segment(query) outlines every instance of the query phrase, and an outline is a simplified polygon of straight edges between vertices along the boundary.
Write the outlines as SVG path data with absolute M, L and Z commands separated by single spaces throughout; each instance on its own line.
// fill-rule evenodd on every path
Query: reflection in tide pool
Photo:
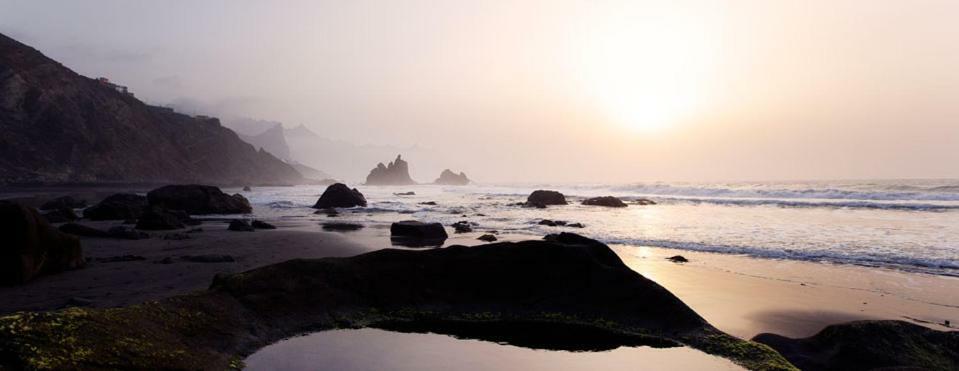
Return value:
M 577 352 L 537 350 L 476 340 L 462 340 L 443 335 L 402 333 L 373 329 L 331 330 L 290 339 L 265 347 L 246 359 L 247 370 L 600 370 L 741 370 L 742 368 L 725 359 L 713 356 L 688 348 L 623 347 L 607 352 Z

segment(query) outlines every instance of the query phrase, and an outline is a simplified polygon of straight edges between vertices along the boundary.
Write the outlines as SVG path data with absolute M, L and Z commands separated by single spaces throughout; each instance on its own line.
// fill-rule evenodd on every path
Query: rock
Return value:
M 254 227 L 250 223 L 248 220 L 242 219 L 231 220 L 229 224 L 228 230 L 233 231 L 244 231 L 251 232 L 255 231 Z
M 355 231 L 364 228 L 364 226 L 360 224 L 350 223 L 322 223 L 322 229 L 329 231 Z
M 0 263 L 0 285 L 16 285 L 23 284 L 38 276 L 79 268 L 85 265 L 80 242 L 77 238 L 60 232 L 43 219 L 35 209 L 12 201 L 0 201 Z
M 445 185 L 468 185 L 470 181 L 465 173 L 461 172 L 457 174 L 448 169 L 444 169 L 441 173 L 439 177 L 434 182 L 434 184 Z
M 114 226 L 107 230 L 108 236 L 112 238 L 132 240 L 149 239 L 149 234 L 139 231 L 135 229 L 123 226 Z
M 857 321 L 829 326 L 809 338 L 794 339 L 767 333 L 758 335 L 752 340 L 770 346 L 799 368 L 805 370 L 871 370 L 888 369 L 904 370 L 908 369 L 947 370 L 959 370 L 959 332 L 941 332 L 907 322 L 894 320 L 875 320 L 871 321 Z
M 471 224 L 467 221 L 458 221 L 460 222 L 453 223 L 452 225 L 453 229 L 454 227 L 455 233 L 467 233 L 472 232 L 472 228 Z
M 557 226 L 557 223 L 554 221 L 547 219 L 543 219 L 537 224 L 540 225 L 541 225 L 553 227 Z
M 406 221 L 394 222 L 391 226 L 391 236 L 400 237 L 407 237 L 427 239 L 440 238 L 446 239 L 448 235 L 443 226 L 439 223 L 426 223 L 413 220 L 408 220 Z
M 581 203 L 584 205 L 594 206 L 615 207 L 627 207 L 628 205 L 618 198 L 611 196 L 603 196 L 601 197 L 595 197 L 586 199 Z
M 208 254 L 209 255 L 186 256 L 182 256 L 181 259 L 186 261 L 200 263 L 214 263 L 235 262 L 235 260 L 232 256 L 228 255 Z
M 491 234 L 485 234 L 481 236 L 476 239 L 487 242 L 493 242 L 497 241 L 497 237 L 495 235 Z
M 573 228 L 585 228 L 585 227 L 582 223 L 578 223 L 578 222 L 576 223 L 571 223 L 566 225 L 566 227 Z
M 142 261 L 147 259 L 142 256 L 136 255 L 124 255 L 120 256 L 116 256 L 103 258 L 97 258 L 95 261 L 105 263 L 119 262 Z
M 88 237 L 109 238 L 110 234 L 106 231 L 83 225 L 74 223 L 69 223 L 59 226 L 59 231 L 65 233 L 77 236 Z
M 567 222 L 562 220 L 555 220 L 553 221 L 556 226 L 566 226 L 567 224 Z
M 182 215 L 179 216 L 157 207 L 151 207 L 141 215 L 136 224 L 136 229 L 147 230 L 172 230 L 185 228 L 185 224 L 181 220 Z
M 70 196 L 62 196 L 49 201 L 48 201 L 41 205 L 40 210 L 46 211 L 47 210 L 77 209 L 86 207 L 87 205 L 86 201 L 82 200 L 76 199 Z
M 536 348 L 578 351 L 610 350 L 622 346 L 687 346 L 730 359 L 749 370 L 795 370 L 771 348 L 725 334 L 708 323 L 666 289 L 632 270 L 607 246 L 584 237 L 558 235 L 551 241 L 502 242 L 469 247 L 459 246 L 421 251 L 385 249 L 351 257 L 292 260 L 237 273 L 217 275 L 207 290 L 120 308 L 32 313 L 0 317 L 0 348 L 5 350 L 0 366 L 9 369 L 41 362 L 50 369 L 138 368 L 135 365 L 159 365 L 171 369 L 228 369 L 256 349 L 297 334 L 341 328 L 374 327 L 394 331 L 430 332 Z M 130 346 L 131 339 L 148 346 Z
M 425 201 L 427 202 L 423 202 L 417 203 L 420 205 L 435 206 L 438 204 L 434 201 Z
M 336 183 L 327 187 L 327 188 L 313 207 L 317 209 L 340 208 L 347 208 L 359 206 L 365 207 L 367 204 L 365 197 L 355 188 L 351 189 L 344 184 L 340 183 Z
M 410 196 L 415 195 L 415 192 L 411 191 L 407 192 L 392 193 L 396 196 Z
M 671 261 L 675 263 L 686 263 L 690 261 L 686 258 L 680 255 L 676 255 L 666 258 L 666 259 Z
M 64 208 L 60 209 L 56 209 L 48 212 L 42 215 L 49 223 L 62 223 L 71 222 L 79 219 L 79 217 L 72 208 Z
M 408 185 L 417 184 L 411 178 L 409 174 L 409 167 L 407 162 L 403 160 L 399 154 L 395 160 L 386 165 L 380 163 L 373 169 L 370 172 L 366 179 L 366 185 Z
M 243 214 L 253 212 L 248 200 L 240 194 L 229 195 L 221 191 L 217 186 L 193 185 L 168 185 L 151 191 L 146 195 L 150 206 L 173 210 L 180 210 L 192 215 L 217 214 Z
M 147 206 L 147 197 L 128 193 L 113 194 L 97 204 L 84 210 L 83 213 L 84 218 L 95 220 L 116 220 L 137 219 L 144 211 Z
M 266 222 L 258 220 L 254 220 L 251 222 L 251 226 L 256 229 L 276 229 L 276 226 Z
M 656 202 L 653 201 L 648 199 L 642 198 L 633 201 L 634 204 L 643 206 L 648 205 L 656 205 Z
M 244 186 L 242 189 L 243 191 L 248 192 L 252 191 L 251 187 L 249 186 Z
M 568 203 L 563 194 L 559 192 L 548 190 L 536 190 L 528 196 L 526 204 L 531 206 L 540 207 L 540 206 L 544 207 L 550 205 L 567 205 Z

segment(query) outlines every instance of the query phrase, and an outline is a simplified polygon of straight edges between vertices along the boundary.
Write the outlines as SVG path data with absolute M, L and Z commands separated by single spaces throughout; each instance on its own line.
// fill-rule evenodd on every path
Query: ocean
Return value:
M 610 185 L 594 184 L 525 184 L 450 186 L 424 185 L 383 187 L 355 185 L 369 200 L 369 206 L 345 211 L 335 221 L 360 223 L 370 226 L 387 226 L 394 221 L 412 219 L 450 224 L 462 220 L 473 222 L 476 234 L 494 230 L 502 234 L 539 238 L 548 233 L 571 231 L 617 245 L 660 247 L 684 250 L 743 255 L 764 259 L 783 259 L 882 267 L 930 274 L 959 276 L 959 180 L 883 180 L 876 181 L 745 182 L 727 183 L 645 183 Z M 310 208 L 326 187 L 320 186 L 257 187 L 251 192 L 242 192 L 254 205 L 254 216 L 266 218 L 291 218 L 314 217 Z M 535 189 L 559 190 L 572 204 L 541 209 L 514 206 Z M 617 196 L 628 202 L 641 198 L 653 200 L 656 205 L 609 208 L 580 205 L 582 198 L 603 195 Z M 583 229 L 544 226 L 537 223 L 543 219 L 560 220 L 585 224 Z M 398 196 L 393 193 L 416 192 L 414 196 Z M 421 204 L 431 201 L 437 205 Z

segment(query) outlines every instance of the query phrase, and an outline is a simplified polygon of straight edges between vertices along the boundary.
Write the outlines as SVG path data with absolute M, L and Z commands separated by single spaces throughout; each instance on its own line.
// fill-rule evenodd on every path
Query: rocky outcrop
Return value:
M 959 331 L 941 332 L 903 321 L 884 320 L 882 321 L 859 321 L 829 326 L 812 337 L 797 339 L 788 338 L 773 334 L 761 334 L 756 336 L 753 340 L 773 347 L 800 369 L 812 371 L 823 370 L 955 370 L 959 369 Z
M 185 225 L 180 216 L 157 207 L 151 207 L 141 215 L 136 224 L 136 229 L 147 230 L 173 230 L 185 228 Z
M 85 263 L 79 239 L 75 237 L 64 234 L 51 226 L 33 208 L 11 201 L 0 201 L 0 262 L 0 285 L 15 285 L 25 283 L 38 276 L 83 267 Z
M 304 181 L 298 172 L 279 159 L 244 142 L 232 131 L 220 125 L 218 118 L 184 116 L 168 108 L 150 106 L 116 88 L 111 82 L 83 77 L 38 51 L 0 34 L 0 133 L 0 183 L 147 183 L 151 184 L 197 182 L 212 184 L 294 184 Z
M 439 178 L 434 181 L 434 184 L 445 185 L 468 185 L 470 182 L 469 178 L 467 177 L 465 173 L 461 172 L 457 174 L 448 169 L 444 169 Z
M 360 206 L 366 207 L 367 203 L 365 197 L 355 188 L 351 189 L 343 183 L 336 183 L 327 187 L 327 188 L 312 208 L 318 209 L 339 208 L 346 208 Z
M 137 219 L 144 211 L 147 206 L 147 197 L 129 193 L 118 193 L 110 196 L 93 206 L 88 208 L 83 211 L 83 217 L 92 220 L 120 220 Z
M 618 198 L 613 196 L 602 196 L 600 197 L 594 197 L 586 199 L 581 204 L 591 206 L 616 207 L 627 207 L 628 205 Z
M 448 237 L 448 235 L 441 223 L 427 223 L 411 220 L 395 222 L 391 224 L 391 237 L 400 237 L 424 239 L 444 239 Z
M 87 206 L 86 201 L 77 199 L 71 196 L 62 196 L 57 198 L 50 200 L 41 205 L 40 210 L 51 210 L 74 209 L 83 208 Z
M 567 205 L 568 203 L 563 194 L 557 191 L 545 190 L 536 190 L 528 196 L 526 204 L 527 206 L 542 207 L 553 205 Z
M 205 185 L 194 185 L 169 185 L 150 191 L 147 195 L 147 199 L 150 206 L 174 210 L 181 210 L 192 215 L 215 214 L 229 214 L 248 213 L 252 212 L 252 208 L 248 200 L 240 194 L 229 195 L 221 191 L 218 187 Z
M 779 355 L 766 346 L 732 337 L 714 328 L 670 292 L 627 267 L 611 249 L 601 243 L 577 235 L 556 235 L 549 240 L 497 243 L 471 247 L 459 246 L 419 251 L 387 249 L 348 258 L 297 259 L 241 273 L 217 276 L 208 291 L 122 308 L 72 308 L 55 312 L 25 313 L 0 318 L 0 368 L 114 369 L 121 368 L 226 369 L 238 365 L 241 358 L 272 342 L 308 331 L 369 327 L 418 332 L 433 332 L 539 348 L 577 350 L 600 350 L 626 346 L 690 346 L 715 355 L 727 357 L 751 370 L 795 370 Z
M 71 222 L 80 218 L 72 208 L 63 208 L 49 211 L 43 214 L 43 216 L 48 222 L 53 224 Z
M 376 168 L 372 169 L 366 179 L 366 185 L 411 185 L 417 183 L 411 179 L 409 172 L 409 166 L 407 162 L 402 159 L 400 155 L 397 155 L 396 159 L 387 165 L 379 163 Z

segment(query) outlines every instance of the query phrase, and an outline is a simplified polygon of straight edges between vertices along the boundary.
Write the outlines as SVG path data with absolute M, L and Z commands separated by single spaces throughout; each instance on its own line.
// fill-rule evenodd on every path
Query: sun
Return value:
M 621 16 L 612 16 L 604 19 L 601 27 L 596 27 L 583 39 L 579 66 L 583 77 L 582 84 L 595 109 L 602 115 L 602 119 L 638 132 L 649 132 L 665 130 L 678 124 L 695 112 L 702 98 L 706 78 L 709 70 L 712 51 L 704 30 L 695 20 L 682 17 L 654 17 L 643 19 Z

